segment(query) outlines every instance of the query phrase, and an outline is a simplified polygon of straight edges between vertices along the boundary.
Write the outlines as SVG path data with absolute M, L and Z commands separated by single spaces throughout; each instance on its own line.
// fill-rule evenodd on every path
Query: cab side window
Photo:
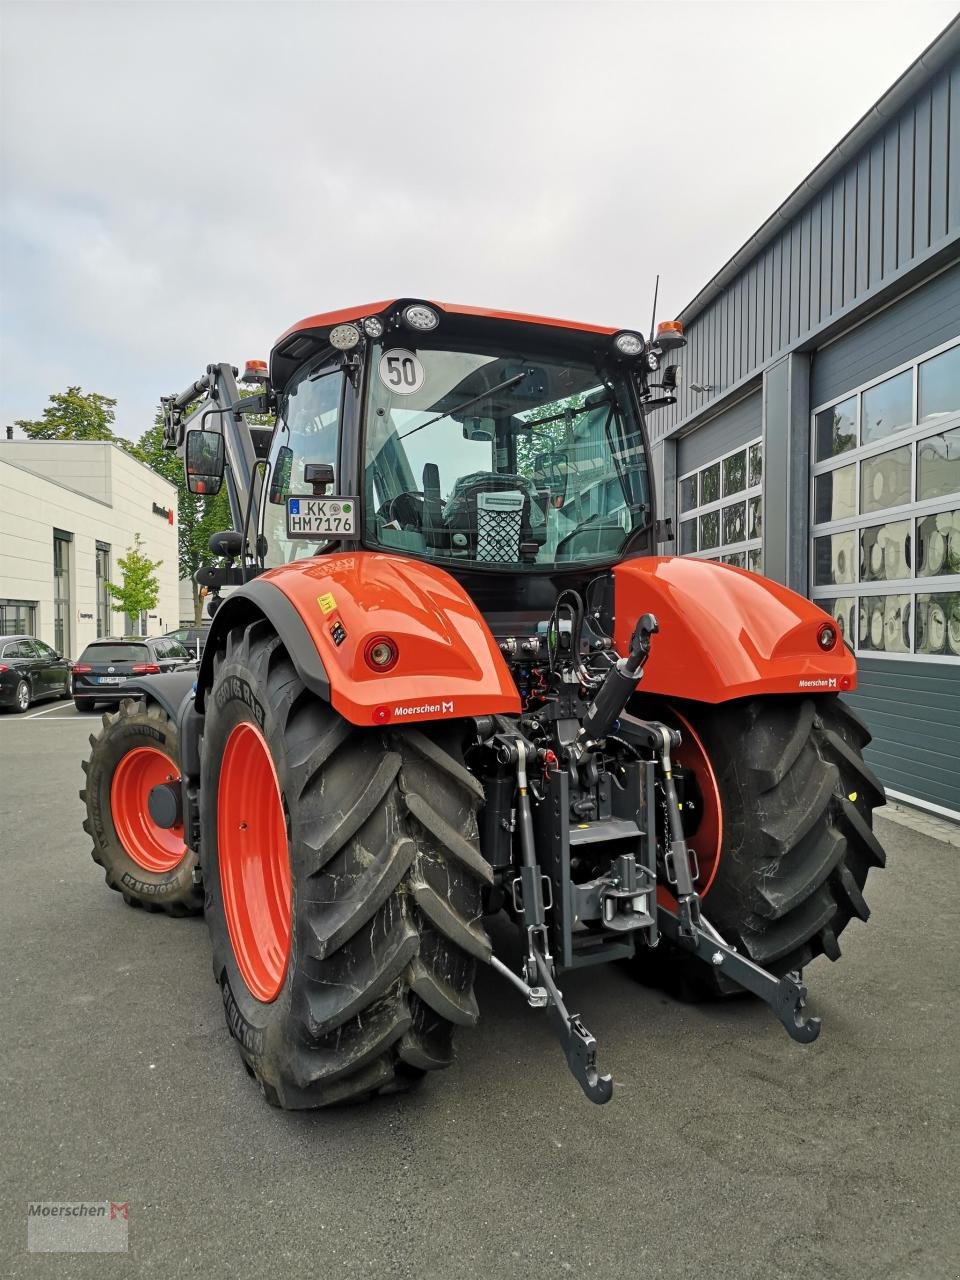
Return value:
M 287 540 L 285 500 L 290 495 L 309 493 L 304 477 L 304 466 L 309 463 L 328 463 L 335 469 L 335 493 L 339 484 L 338 463 L 340 416 L 344 379 L 339 356 L 335 360 L 309 366 L 294 381 L 280 402 L 277 427 L 271 451 L 272 472 L 269 487 L 269 497 L 264 514 L 264 530 L 268 543 L 266 563 L 273 567 L 314 553 L 314 546 L 302 540 Z

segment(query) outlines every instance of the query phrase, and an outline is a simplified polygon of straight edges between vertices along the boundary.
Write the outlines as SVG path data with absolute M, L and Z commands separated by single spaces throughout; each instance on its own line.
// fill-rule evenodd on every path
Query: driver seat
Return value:
M 493 473 L 475 473 L 458 480 L 443 512 L 445 522 L 455 546 L 457 533 L 465 535 L 465 548 L 475 561 L 490 563 L 517 563 L 520 559 L 521 544 L 545 541 L 545 528 L 534 529 L 531 523 L 531 499 L 522 477 Z

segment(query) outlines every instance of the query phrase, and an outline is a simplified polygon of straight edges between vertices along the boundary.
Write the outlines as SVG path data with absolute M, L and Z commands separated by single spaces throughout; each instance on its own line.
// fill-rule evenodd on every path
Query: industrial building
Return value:
M 859 683 L 849 699 L 875 735 L 866 755 L 893 797 L 960 819 L 960 18 L 939 37 L 681 312 L 688 337 L 677 404 L 650 417 L 664 518 L 662 548 L 755 569 L 812 597 L 835 618 L 858 657 Z
M 158 605 L 138 620 L 142 634 L 158 635 L 178 624 L 178 560 L 177 493 L 175 487 L 113 443 L 18 440 L 0 442 L 0 634 L 29 633 L 68 657 L 76 658 L 87 643 L 101 636 L 125 633 L 131 624 L 115 610 L 105 582 L 121 582 L 118 562 L 140 533 L 144 554 L 160 564 Z

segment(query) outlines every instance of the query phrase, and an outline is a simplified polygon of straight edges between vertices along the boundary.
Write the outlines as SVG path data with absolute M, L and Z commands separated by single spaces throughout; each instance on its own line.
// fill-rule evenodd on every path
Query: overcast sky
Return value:
M 279 333 L 305 314 L 403 294 L 646 327 L 655 273 L 662 273 L 660 318 L 677 313 L 953 17 L 955 3 L 555 3 L 404 3 L 156 3 L 0 2 L 0 285 L 0 423 L 39 415 L 50 393 L 74 383 L 118 398 L 118 429 L 133 438 L 151 423 L 159 395 L 181 389 L 213 361 L 264 357 Z

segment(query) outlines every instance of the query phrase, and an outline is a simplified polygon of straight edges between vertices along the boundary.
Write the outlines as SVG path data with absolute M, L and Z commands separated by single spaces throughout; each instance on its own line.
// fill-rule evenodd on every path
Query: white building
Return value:
M 159 596 L 156 608 L 140 618 L 143 634 L 156 635 L 175 628 L 179 619 L 178 585 L 177 496 L 175 487 L 111 442 L 0 441 L 0 634 L 30 633 L 70 657 L 77 657 L 86 644 L 100 636 L 123 634 L 130 624 L 123 615 L 114 611 L 104 582 L 122 580 L 118 562 L 140 533 L 144 554 L 158 562 Z

